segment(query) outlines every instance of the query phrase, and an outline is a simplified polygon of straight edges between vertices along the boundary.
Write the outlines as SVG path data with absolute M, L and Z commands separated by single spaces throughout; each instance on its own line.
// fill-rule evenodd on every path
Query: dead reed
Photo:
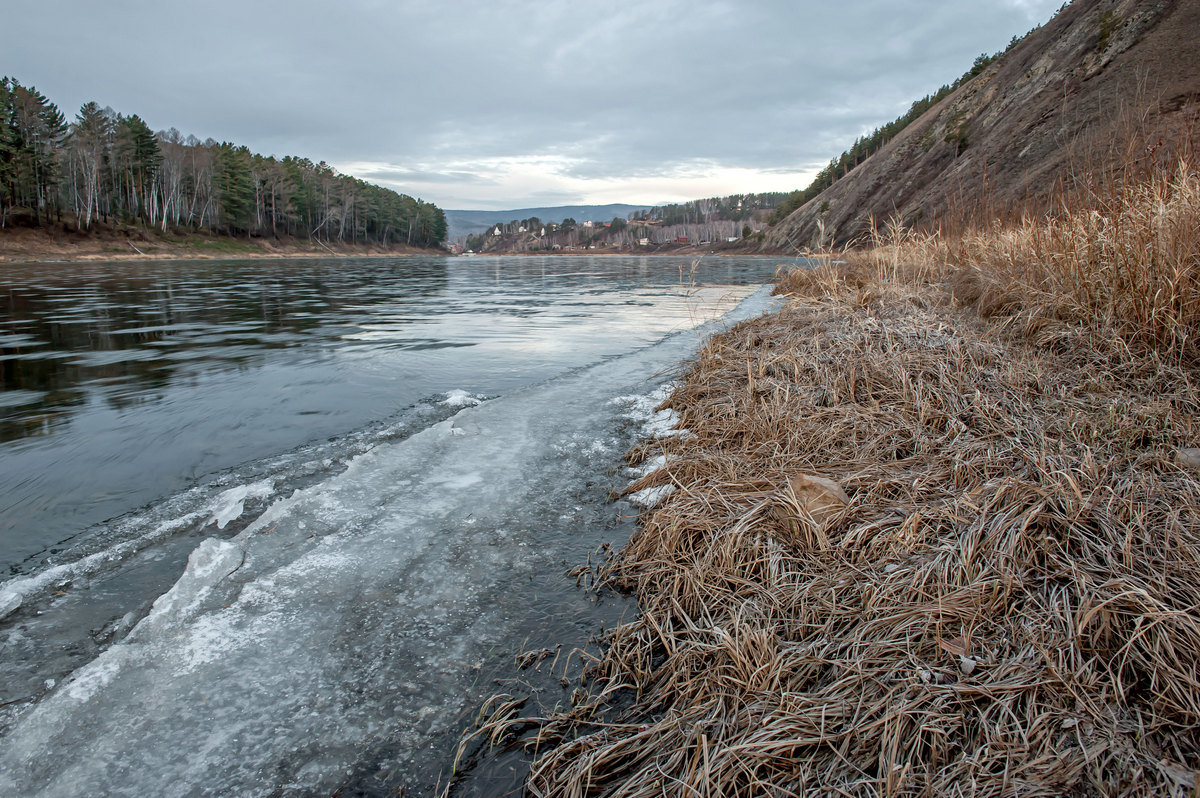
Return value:
M 1123 173 L 1104 176 L 1105 193 L 1074 194 L 1062 201 L 1057 213 L 948 234 L 908 230 L 895 221 L 873 228 L 866 247 L 852 255 L 867 271 L 870 281 L 897 282 L 929 286 L 948 281 L 956 300 L 972 305 L 985 317 L 1006 316 L 1031 333 L 1102 336 L 1108 347 L 1177 362 L 1200 363 L 1200 160 L 1189 146 L 1173 166 L 1142 174 L 1130 163 Z
M 1026 219 L 1011 228 L 975 232 L 959 238 L 950 259 L 959 272 L 959 296 L 977 302 L 985 313 L 998 311 L 1021 316 L 1031 324 L 1085 325 L 1126 344 L 1170 359 L 1197 362 L 1200 356 L 1197 334 L 1200 329 L 1200 175 L 1195 162 L 1181 159 L 1174 171 L 1156 172 L 1146 181 L 1117 188 L 1112 194 L 1044 219 Z
M 1131 191 L 1108 218 L 1084 212 L 946 240 L 892 231 L 867 257 L 784 276 L 780 284 L 793 298 L 784 312 L 744 324 L 710 341 L 668 402 L 692 435 L 656 440 L 634 452 L 634 461 L 665 453 L 667 464 L 635 485 L 677 485 L 602 574 L 609 584 L 637 592 L 643 613 L 609 633 L 605 654 L 590 669 L 587 693 L 530 732 L 508 710 L 491 728 L 498 741 L 507 727 L 527 733 L 520 741 L 537 754 L 526 789 L 537 796 L 964 795 L 1200 795 L 1200 473 L 1176 454 L 1200 440 L 1197 370 L 1197 179 L 1186 170 Z M 840 484 L 844 497 L 819 506 L 799 495 L 802 475 Z

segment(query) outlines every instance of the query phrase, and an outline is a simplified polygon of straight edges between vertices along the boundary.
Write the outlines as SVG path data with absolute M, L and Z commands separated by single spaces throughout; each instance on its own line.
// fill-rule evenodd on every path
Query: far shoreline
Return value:
M 146 239 L 109 234 L 52 233 L 45 230 L 18 228 L 0 231 L 0 265 L 185 260 L 224 260 L 247 259 L 261 260 L 388 257 L 399 258 L 426 256 L 464 258 L 615 257 L 770 257 L 817 259 L 830 256 L 822 253 L 785 253 L 781 251 L 752 251 L 742 248 L 703 251 L 692 247 L 656 247 L 651 251 L 634 250 L 515 252 L 454 253 L 442 248 L 430 249 L 401 245 L 393 249 L 370 245 L 325 244 L 314 240 L 286 241 L 261 238 L 250 239 L 195 235 L 174 238 L 142 233 Z
M 429 255 L 439 256 L 444 253 L 434 250 L 386 252 L 325 252 L 304 250 L 293 252 L 284 251 L 270 252 L 218 253 L 189 252 L 117 253 L 90 253 L 68 256 L 59 256 L 10 258 L 0 253 L 0 266 L 66 264 L 114 262 L 198 261 L 239 260 L 353 259 L 378 257 L 407 258 Z
M 164 232 L 136 227 L 98 228 L 89 233 L 70 230 L 18 226 L 0 230 L 0 264 L 80 263 L 110 261 L 204 260 L 386 257 L 410 257 L 446 253 L 441 249 L 429 249 L 401 244 L 389 247 L 372 244 L 351 244 L 281 237 L 234 237 L 192 232 Z

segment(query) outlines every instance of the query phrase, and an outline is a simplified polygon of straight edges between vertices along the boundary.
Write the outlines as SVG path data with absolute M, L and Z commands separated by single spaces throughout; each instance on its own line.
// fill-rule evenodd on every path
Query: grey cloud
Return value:
M 377 180 L 399 185 L 410 183 L 468 185 L 494 185 L 496 181 L 473 172 L 463 171 L 433 171 L 398 168 L 366 168 L 356 172 L 357 176 L 365 180 Z
M 863 132 L 902 113 L 911 101 L 956 78 L 980 52 L 994 51 L 1052 13 L 1059 0 L 1006 0 L 994 3 L 964 3 L 959 0 L 859 0 L 853 3 L 681 0 L 618 6 L 591 0 L 492 3 L 347 0 L 335 6 L 308 0 L 280 3 L 211 2 L 203 5 L 135 1 L 47 0 L 27 5 L 0 29 L 0 71 L 37 86 L 72 116 L 81 103 L 92 99 L 126 113 L 139 113 L 153 126 L 245 144 L 256 151 L 345 163 L 378 163 L 398 166 L 363 178 L 418 184 L 440 202 L 441 196 L 469 198 L 471 189 L 488 183 L 460 165 L 547 154 L 574 160 L 567 176 L 587 178 L 675 174 L 700 160 L 776 173 L 823 164 Z M 509 197 L 510 208 L 579 197 L 544 194 Z

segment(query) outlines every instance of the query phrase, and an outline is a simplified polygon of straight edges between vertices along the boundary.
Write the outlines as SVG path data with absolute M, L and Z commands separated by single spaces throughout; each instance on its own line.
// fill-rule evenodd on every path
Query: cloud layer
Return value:
M 151 126 L 236 142 L 267 154 L 295 154 L 329 162 L 341 170 L 452 207 L 500 208 L 572 203 L 650 203 L 748 191 L 802 188 L 815 171 L 859 135 L 903 112 L 911 101 L 958 77 L 980 52 L 992 52 L 1051 16 L 1060 1 L 858 0 L 838 4 L 776 0 L 657 0 L 653 3 L 613 4 L 592 0 L 391 2 L 368 0 L 182 4 L 45 0 L 27 5 L 0 29 L 0 70 L 43 91 L 70 116 L 87 99 L 144 117 Z

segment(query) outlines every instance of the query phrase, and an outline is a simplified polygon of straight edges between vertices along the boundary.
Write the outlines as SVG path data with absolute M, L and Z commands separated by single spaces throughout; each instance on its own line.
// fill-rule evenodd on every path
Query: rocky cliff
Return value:
M 1045 206 L 1062 186 L 1077 187 L 1107 167 L 1169 157 L 1176 147 L 1186 145 L 1200 128 L 1200 3 L 1195 0 L 1076 0 L 982 71 L 928 111 L 879 151 L 773 228 L 766 237 L 766 248 L 792 250 L 847 245 L 868 232 L 873 218 L 880 224 L 894 217 L 911 226 L 952 225 Z

